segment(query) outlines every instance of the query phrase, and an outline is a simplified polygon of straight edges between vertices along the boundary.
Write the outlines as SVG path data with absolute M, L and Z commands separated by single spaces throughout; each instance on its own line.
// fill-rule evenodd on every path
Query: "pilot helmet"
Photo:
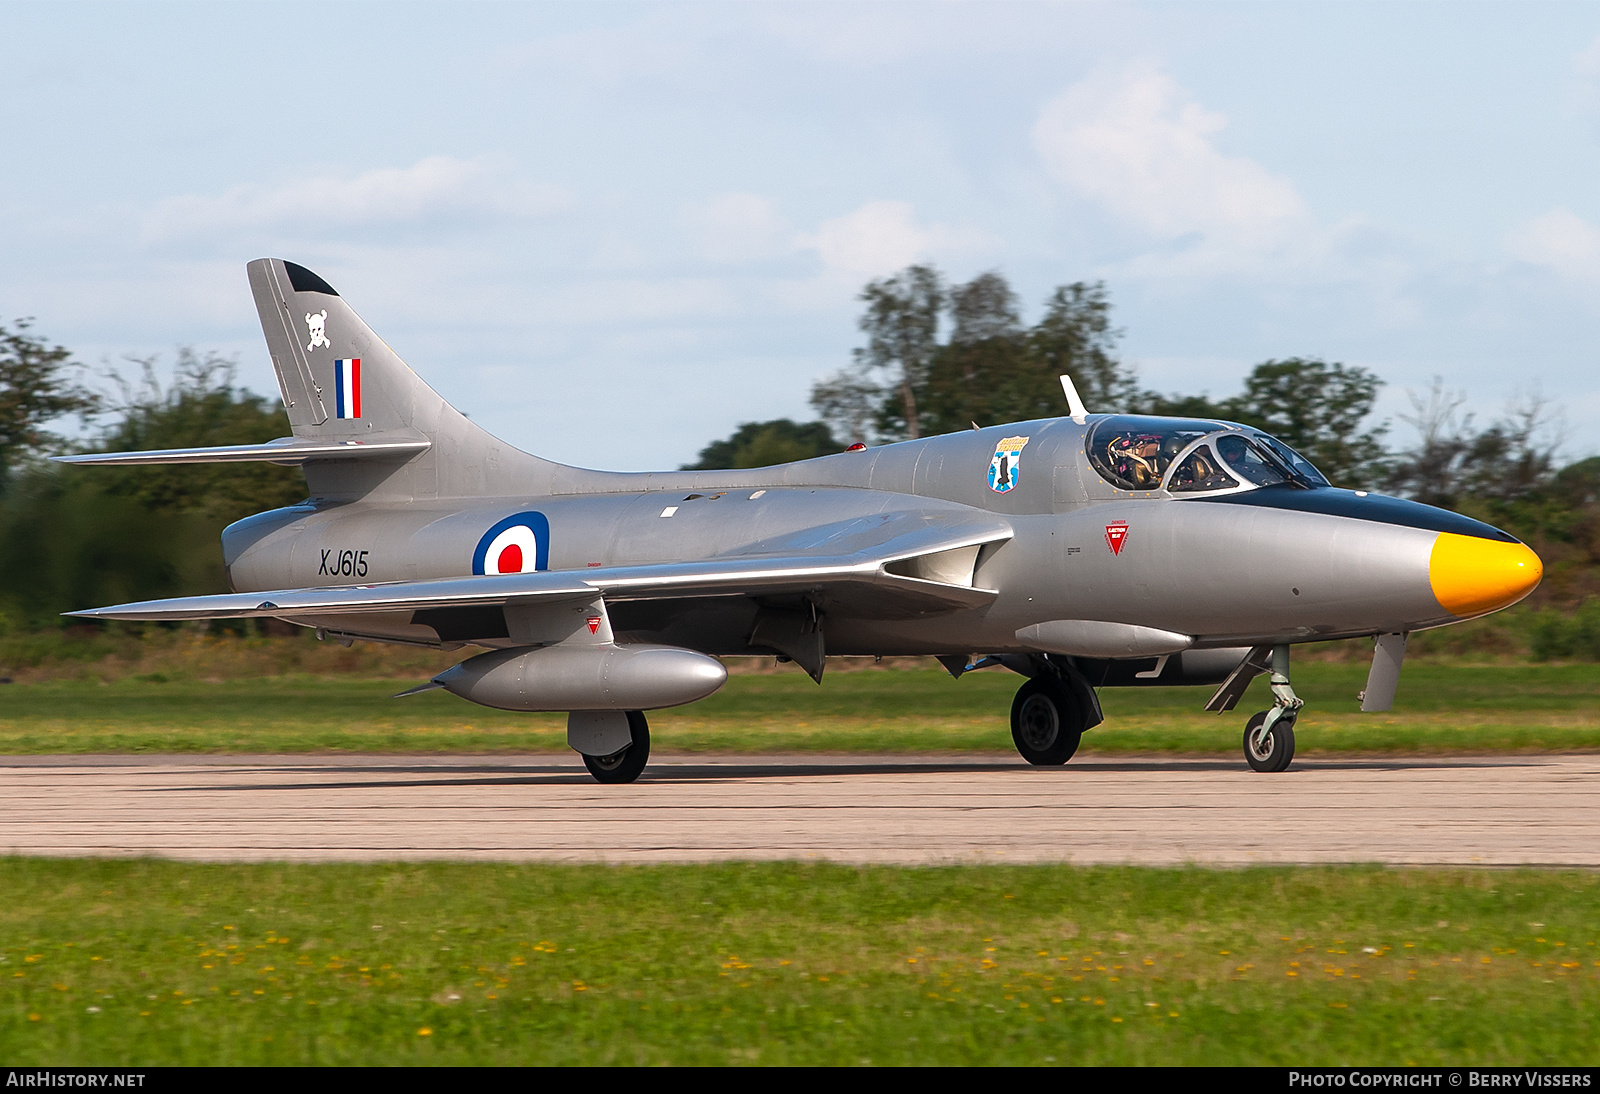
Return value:
M 1112 442 L 1111 449 L 1114 453 L 1123 454 L 1134 454 L 1136 450 L 1148 444 L 1159 448 L 1163 439 L 1159 434 L 1145 433 L 1129 433 L 1123 435 Z

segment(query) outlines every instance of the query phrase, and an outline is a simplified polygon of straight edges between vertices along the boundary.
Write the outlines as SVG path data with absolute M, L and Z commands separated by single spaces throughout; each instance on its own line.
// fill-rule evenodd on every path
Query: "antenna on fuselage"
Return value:
M 1088 412 L 1069 375 L 1063 373 L 1059 378 L 1068 403 L 1070 416 L 1074 422 L 1081 425 L 1085 423 Z

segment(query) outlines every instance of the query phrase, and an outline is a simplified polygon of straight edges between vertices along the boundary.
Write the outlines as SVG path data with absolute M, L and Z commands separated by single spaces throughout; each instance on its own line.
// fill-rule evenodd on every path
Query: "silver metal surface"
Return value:
M 568 717 L 567 741 L 570 748 L 584 755 L 599 757 L 612 756 L 630 745 L 632 738 L 627 713 L 619 711 L 572 711 Z
M 1361 695 L 1361 711 L 1366 712 L 1381 712 L 1391 710 L 1396 693 L 1406 648 L 1407 636 L 1403 633 L 1378 634 L 1375 643 L 1374 655 L 1366 686 Z
M 52 461 L 66 464 L 135 466 L 207 463 L 268 462 L 287 465 L 300 465 L 309 460 L 386 458 L 407 457 L 427 450 L 432 443 L 424 439 L 413 440 L 393 439 L 374 441 L 351 440 L 334 443 L 325 443 L 292 438 L 286 438 L 261 444 L 86 454 L 52 457 Z
M 608 644 L 591 646 L 560 645 L 531 649 L 510 649 L 481 654 L 457 665 L 432 678 L 453 694 L 485 706 L 515 711 L 646 710 L 676 706 L 702 699 L 716 691 L 726 681 L 726 669 L 717 659 L 687 649 L 648 645 L 617 646 Z
M 1063 659 L 1047 671 L 1084 674 L 1070 663 L 1194 656 L 1193 671 L 1150 662 L 1132 673 L 1086 664 L 1104 685 L 1215 679 L 1222 666 L 1203 662 L 1205 651 L 1404 633 L 1460 621 L 1434 594 L 1432 565 L 1443 526 L 1490 539 L 1503 533 L 1427 506 L 1316 487 L 1307 479 L 1208 494 L 1119 489 L 1090 466 L 1086 445 L 1098 423 L 1116 431 L 1164 428 L 1159 420 L 1095 415 L 1073 402 L 1073 416 L 1005 424 L 758 469 L 624 473 L 583 470 L 521 452 L 486 433 L 438 396 L 315 273 L 274 258 L 249 263 L 249 281 L 294 432 L 291 441 L 224 449 L 102 454 L 78 462 L 149 463 L 257 459 L 300 462 L 310 491 L 305 503 L 240 520 L 223 533 L 223 558 L 233 594 L 121 605 L 78 613 L 94 619 L 163 620 L 278 617 L 339 637 L 519 652 L 459 673 L 452 691 L 514 709 L 613 709 L 572 653 L 528 655 L 528 646 L 566 647 L 581 618 L 599 617 L 616 671 L 640 674 L 633 696 L 676 697 L 673 671 L 661 669 L 658 696 L 625 651 L 671 646 L 686 657 L 773 652 L 799 660 L 818 680 L 831 654 L 930 654 L 964 666 L 972 654 L 1032 667 L 1040 656 Z M 1201 422 L 1198 433 L 1256 434 L 1239 426 Z M 1389 679 L 1374 666 L 1374 703 Z M 636 664 L 667 664 L 672 657 L 652 652 Z M 1231 707 L 1227 686 L 1213 703 Z
M 1181 652 L 1194 644 L 1194 637 L 1145 626 L 1080 619 L 1076 620 L 1053 620 L 1019 629 L 1016 637 L 1031 649 L 1092 658 L 1141 658 Z

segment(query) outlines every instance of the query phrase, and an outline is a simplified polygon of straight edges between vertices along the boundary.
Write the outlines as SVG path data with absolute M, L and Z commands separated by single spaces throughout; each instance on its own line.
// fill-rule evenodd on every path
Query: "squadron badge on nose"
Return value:
M 998 444 L 990 464 L 988 474 L 988 484 L 991 489 L 999 493 L 1008 493 L 1017 485 L 1022 451 L 1029 441 L 1029 436 L 1003 438 Z

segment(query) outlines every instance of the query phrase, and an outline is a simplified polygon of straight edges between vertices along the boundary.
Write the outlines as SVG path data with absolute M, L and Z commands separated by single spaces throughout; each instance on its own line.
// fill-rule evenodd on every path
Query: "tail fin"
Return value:
M 556 466 L 520 452 L 470 422 L 423 382 L 356 314 L 326 281 L 303 267 L 278 259 L 259 259 L 248 263 L 249 280 L 294 437 L 319 442 L 429 441 L 431 445 L 422 454 L 385 459 L 309 461 L 304 466 L 313 495 L 337 497 L 386 496 L 438 497 L 523 492 L 537 488 Z

